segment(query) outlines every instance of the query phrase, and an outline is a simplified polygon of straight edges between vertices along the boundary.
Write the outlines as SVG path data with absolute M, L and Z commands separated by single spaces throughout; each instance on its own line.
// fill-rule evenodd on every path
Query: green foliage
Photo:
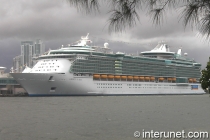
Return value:
M 210 87 L 210 62 L 208 62 L 206 67 L 203 71 L 202 69 L 202 77 L 200 79 L 201 85 L 204 90 L 205 90 Z

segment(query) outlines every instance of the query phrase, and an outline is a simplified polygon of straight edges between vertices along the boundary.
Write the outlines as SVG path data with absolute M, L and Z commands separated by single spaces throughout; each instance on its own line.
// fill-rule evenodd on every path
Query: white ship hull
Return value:
M 19 83 L 23 86 L 30 96 L 53 96 L 82 95 L 141 95 L 164 94 L 203 94 L 204 92 L 201 87 L 200 83 L 179 83 L 157 82 L 159 83 L 153 82 L 146 82 L 124 81 L 107 81 L 93 80 L 93 77 L 88 75 L 86 76 L 75 76 L 71 73 L 64 74 L 60 73 L 10 73 L 17 81 Z M 194 89 L 193 90 L 192 85 L 199 88 Z M 50 80 L 51 75 L 53 78 Z

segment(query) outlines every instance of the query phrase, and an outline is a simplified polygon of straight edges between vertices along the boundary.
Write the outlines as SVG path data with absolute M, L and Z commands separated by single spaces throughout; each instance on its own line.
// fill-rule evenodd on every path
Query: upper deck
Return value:
M 80 55 L 87 56 L 107 57 L 109 57 L 107 58 L 119 60 L 117 59 L 134 60 L 142 60 L 160 62 L 165 62 L 167 59 L 167 64 L 171 64 L 191 66 L 201 66 L 201 64 L 197 63 L 193 60 L 186 57 L 187 56 L 182 56 L 181 51 L 183 50 L 179 49 L 177 53 L 173 52 L 171 52 L 169 46 L 164 42 L 159 42 L 157 46 L 153 49 L 150 51 L 145 51 L 140 53 L 136 55 L 132 55 L 120 52 L 113 53 L 113 51 L 108 47 L 108 43 L 105 43 L 103 47 L 97 46 L 92 46 L 88 45 L 93 42 L 88 38 L 89 33 L 86 37 L 81 37 L 81 40 L 77 41 L 77 44 L 70 45 L 70 44 L 64 47 L 63 45 L 60 49 L 54 50 L 50 50 L 43 55 L 35 59 L 39 60 L 42 59 L 63 58 L 70 58 L 74 59 L 78 56 L 82 56 Z
M 193 60 L 189 59 L 181 54 L 181 49 L 179 49 L 177 53 L 169 51 L 169 47 L 165 42 L 160 42 L 153 50 L 149 51 L 142 52 L 136 55 L 129 55 L 125 53 L 119 52 L 115 53 L 108 47 L 108 43 L 105 43 L 104 47 L 91 46 L 87 44 L 91 42 L 88 37 L 84 37 L 75 45 L 69 45 L 65 47 L 62 46 L 59 50 L 51 50 L 43 55 L 36 59 L 39 60 L 38 65 L 33 68 L 31 72 L 46 73 L 51 73 L 58 72 L 63 73 L 67 72 L 76 73 L 88 73 L 95 74 L 93 73 L 106 74 L 131 75 L 140 75 L 162 77 L 184 77 L 185 79 L 191 77 L 196 78 L 200 78 L 200 70 L 201 64 L 197 63 Z

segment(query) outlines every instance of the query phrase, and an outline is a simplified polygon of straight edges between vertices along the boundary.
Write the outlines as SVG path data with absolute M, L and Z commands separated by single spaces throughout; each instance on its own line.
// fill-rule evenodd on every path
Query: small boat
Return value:
M 93 78 L 95 79 L 99 79 L 100 77 L 100 75 L 98 74 L 93 74 Z
M 133 78 L 133 76 L 127 76 L 128 81 L 129 80 L 132 80 Z
M 114 77 L 114 75 L 108 75 L 108 79 L 113 79 Z
M 126 80 L 127 78 L 127 76 L 121 76 L 121 79 Z
M 107 77 L 107 75 L 101 75 L 102 80 L 103 79 L 106 79 Z

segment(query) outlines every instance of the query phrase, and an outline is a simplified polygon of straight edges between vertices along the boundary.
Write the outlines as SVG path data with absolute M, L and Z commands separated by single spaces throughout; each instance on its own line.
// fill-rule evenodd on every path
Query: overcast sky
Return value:
M 109 47 L 115 51 L 134 53 L 153 49 L 159 41 L 166 41 L 171 48 L 171 50 L 176 52 L 181 46 L 183 51 L 188 53 L 188 57 L 193 58 L 202 64 L 202 68 L 204 68 L 209 57 L 210 47 L 208 43 L 200 37 L 198 35 L 198 31 L 194 30 L 192 32 L 191 28 L 184 28 L 180 20 L 180 11 L 171 12 L 167 14 L 167 17 L 163 24 L 159 27 L 154 26 L 151 22 L 150 18 L 142 12 L 140 14 L 140 22 L 137 22 L 137 26 L 131 29 L 129 29 L 124 33 L 118 33 L 109 34 L 107 21 L 109 17 L 108 10 L 109 5 L 102 4 L 100 13 L 88 15 L 78 12 L 76 8 L 69 5 L 66 0 L 0 0 L 1 5 L 0 6 L 0 65 L 8 68 L 9 70 L 12 66 L 14 56 L 20 55 L 20 43 L 21 41 L 41 39 L 45 44 L 47 51 L 49 48 L 54 49 L 58 49 L 61 45 L 65 45 L 76 41 L 80 39 L 80 37 L 90 33 L 90 38 L 94 43 L 94 45 L 102 45 L 106 42 L 109 42 Z

